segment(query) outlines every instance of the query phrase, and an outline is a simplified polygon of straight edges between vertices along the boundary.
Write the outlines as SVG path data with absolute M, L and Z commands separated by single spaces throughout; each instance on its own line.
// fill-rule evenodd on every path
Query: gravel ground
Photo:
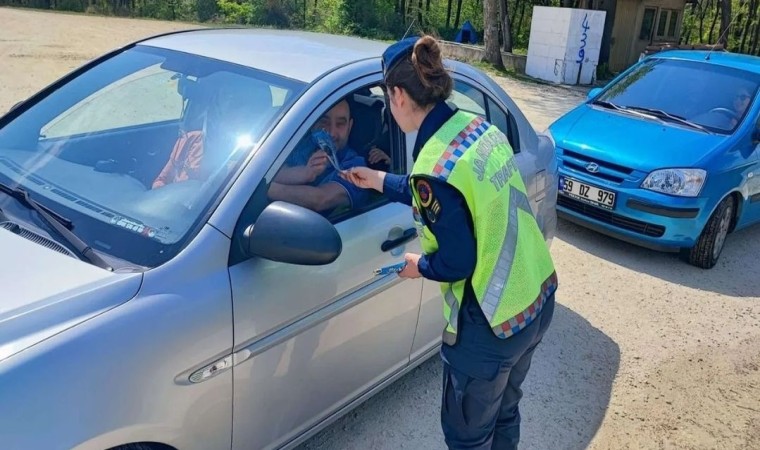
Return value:
M 760 265 L 755 261 L 760 251 L 760 226 L 730 235 L 718 266 L 708 272 L 686 265 L 673 255 L 657 253 L 601 236 L 560 220 L 559 232 L 552 249 L 561 282 L 554 322 L 534 358 L 533 367 L 524 386 L 522 448 L 531 449 L 718 449 L 760 449 Z M 0 8 L 0 110 L 4 110 L 86 61 L 113 48 L 145 36 L 196 25 L 155 21 L 89 17 Z M 439 421 L 441 367 L 438 358 L 433 358 L 303 445 L 302 449 L 439 449 L 444 447 Z M 582 100 L 584 91 L 497 77 L 539 131 Z

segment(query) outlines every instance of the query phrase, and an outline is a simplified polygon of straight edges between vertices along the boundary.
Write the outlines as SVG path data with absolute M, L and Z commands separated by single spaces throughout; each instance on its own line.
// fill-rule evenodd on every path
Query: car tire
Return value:
M 116 447 L 108 450 L 161 450 L 168 447 L 159 446 L 155 445 L 152 445 L 148 443 L 131 443 L 133 444 L 128 444 Z
M 723 249 L 726 237 L 729 232 L 735 209 L 735 201 L 733 197 L 729 196 L 722 201 L 715 210 L 705 226 L 696 244 L 692 247 L 688 253 L 688 262 L 693 265 L 705 269 L 710 269 L 716 264 Z

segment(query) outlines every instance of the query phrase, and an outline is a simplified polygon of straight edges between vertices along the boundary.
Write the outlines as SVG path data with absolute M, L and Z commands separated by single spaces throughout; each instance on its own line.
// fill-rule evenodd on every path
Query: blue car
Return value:
M 602 88 L 591 90 L 587 100 L 554 122 L 549 129 L 556 143 L 559 171 L 558 215 L 587 228 L 655 250 L 680 252 L 689 263 L 707 269 L 716 265 L 728 233 L 760 221 L 760 103 L 756 100 L 760 79 L 760 58 L 723 52 L 691 51 L 666 51 L 643 59 Z

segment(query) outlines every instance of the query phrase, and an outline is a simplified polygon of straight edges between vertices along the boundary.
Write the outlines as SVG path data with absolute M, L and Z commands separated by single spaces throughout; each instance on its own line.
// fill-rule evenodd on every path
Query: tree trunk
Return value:
M 729 36 L 729 27 L 731 24 L 731 0 L 722 0 L 721 5 L 722 3 L 721 12 L 722 10 L 720 30 L 721 32 L 718 44 L 723 44 L 726 49 L 728 48 Z
M 461 15 L 461 9 L 463 0 L 457 0 L 457 9 L 455 19 L 454 28 L 457 29 L 459 28 L 459 23 Z
M 760 23 L 756 22 L 755 21 L 754 27 L 754 31 L 752 41 L 752 46 L 750 54 L 757 55 L 758 45 L 758 41 L 760 37 Z
M 704 29 L 704 22 L 707 17 L 708 12 L 712 10 L 712 0 L 707 0 L 706 2 L 700 5 L 700 25 L 699 29 L 700 33 L 699 40 L 699 44 L 704 43 L 705 30 Z
M 417 19 L 420 27 L 424 27 L 423 20 L 423 13 L 422 15 L 423 9 L 423 0 L 418 0 L 417 15 Z
M 713 17 L 712 25 L 711 26 L 709 36 L 709 42 L 707 42 L 711 45 L 715 44 L 714 38 L 713 40 L 715 27 L 716 26 L 718 17 L 720 16 L 720 3 L 716 1 L 716 9 L 715 14 Z
M 521 34 L 523 24 L 523 20 L 525 15 L 526 4 L 528 3 L 527 0 L 523 0 L 521 3 L 520 13 L 519 15 L 519 19 L 517 23 L 517 29 L 514 35 L 515 36 L 519 38 Z
M 450 27 L 451 16 L 452 8 L 452 4 L 453 0 L 448 0 L 446 18 L 446 28 L 449 29 Z
M 745 47 L 750 30 L 750 26 L 755 19 L 757 0 L 751 0 L 749 5 L 749 9 L 744 25 L 742 29 L 741 40 L 739 50 L 740 54 L 745 52 Z
M 513 52 L 513 43 L 512 39 L 511 26 L 509 18 L 508 5 L 508 0 L 500 0 L 500 11 L 501 21 L 503 40 L 503 51 L 509 53 Z
M 485 0 L 483 5 L 484 9 L 484 32 L 485 52 L 484 59 L 498 69 L 505 70 L 500 50 L 499 41 L 499 27 L 498 0 Z

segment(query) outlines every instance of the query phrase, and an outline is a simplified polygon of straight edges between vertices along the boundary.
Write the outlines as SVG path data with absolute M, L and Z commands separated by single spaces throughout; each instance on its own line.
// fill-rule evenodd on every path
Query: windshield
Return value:
M 760 79 L 758 75 L 750 72 L 717 65 L 706 62 L 663 59 L 654 59 L 642 64 L 607 89 L 596 101 L 608 103 L 625 108 L 660 111 L 696 124 L 716 133 L 727 134 L 732 133 L 743 119 L 757 92 Z
M 71 220 L 73 231 L 97 251 L 138 265 L 151 267 L 166 261 L 179 251 L 192 234 L 228 179 L 277 119 L 303 89 L 303 83 L 216 60 L 155 48 L 137 46 L 108 59 L 71 80 L 0 128 L 0 183 L 28 191 L 34 199 L 51 210 Z M 0 194 L 0 210 L 14 201 Z

